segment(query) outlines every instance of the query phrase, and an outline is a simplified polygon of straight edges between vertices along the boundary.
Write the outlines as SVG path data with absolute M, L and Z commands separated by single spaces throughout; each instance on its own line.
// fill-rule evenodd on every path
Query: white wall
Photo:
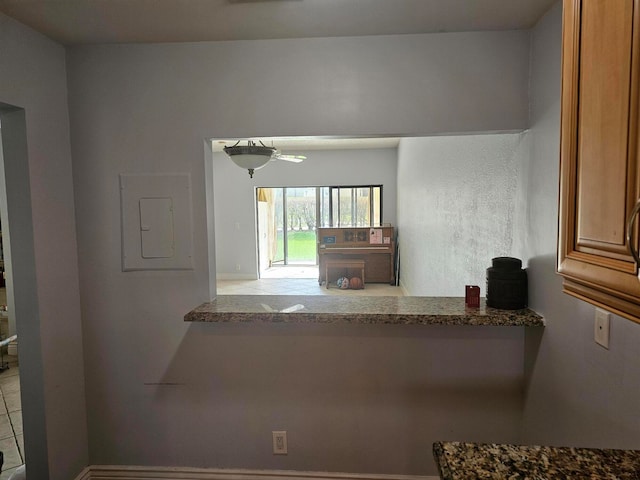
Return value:
M 560 9 L 559 4 L 534 30 L 532 55 L 531 158 L 528 177 L 527 240 L 531 304 L 549 323 L 541 336 L 527 331 L 527 391 L 522 404 L 521 335 L 518 330 L 441 328 L 218 325 L 183 325 L 181 315 L 209 295 L 204 186 L 194 188 L 194 248 L 198 261 L 194 272 L 120 273 L 118 172 L 187 171 L 202 179 L 204 138 L 253 135 L 424 134 L 462 131 L 517 130 L 527 127 L 527 33 L 456 34 L 371 38 L 144 46 L 101 46 L 72 49 L 68 57 L 83 318 L 85 363 L 82 359 L 73 210 L 62 48 L 0 15 L 0 102 L 25 108 L 29 162 L 39 317 L 19 325 L 25 433 L 30 475 L 39 478 L 70 479 L 87 461 L 82 371 L 86 370 L 90 463 L 150 464 L 434 474 L 429 452 L 431 440 L 456 439 L 639 448 L 639 325 L 614 316 L 608 352 L 593 343 L 593 307 L 562 294 L 555 266 L 557 215 Z M 270 429 L 290 431 L 290 456 L 276 458 L 270 454 Z M 387 438 L 404 439 L 406 443 L 390 453 Z M 518 436 L 523 408 L 524 428 Z
M 525 134 L 488 135 L 444 136 L 402 139 L 399 149 L 398 166 L 398 222 L 401 259 L 401 283 L 410 295 L 431 296 L 463 296 L 465 284 L 480 285 L 482 296 L 486 295 L 486 268 L 490 267 L 492 258 L 502 256 L 518 256 L 518 246 L 514 244 L 518 239 L 516 232 L 523 226 L 518 214 L 524 193 L 517 190 L 523 164 L 527 158 L 523 140 Z
M 561 278 L 555 274 L 557 219 L 560 83 L 561 7 L 559 3 L 534 29 L 532 45 L 532 78 L 531 127 L 532 145 L 529 181 L 529 291 L 531 306 L 546 317 L 547 325 L 542 336 L 528 332 L 528 362 L 530 370 L 525 407 L 523 440 L 527 442 L 596 447 L 640 449 L 640 348 L 640 325 L 616 316 L 612 318 L 609 351 L 594 343 L 594 307 L 561 293 Z
M 15 289 L 25 448 L 29 478 L 69 479 L 74 477 L 88 463 L 83 354 L 69 131 L 64 48 L 0 14 L 0 113 L 2 117 L 3 155 L 7 184 L 7 200 L 13 262 L 12 282 Z
M 239 169 L 224 153 L 214 153 L 213 170 L 215 214 L 216 265 L 219 278 L 241 276 L 245 278 L 257 278 L 257 254 L 255 187 L 363 185 L 383 185 L 383 221 L 395 225 L 396 213 L 396 185 L 397 149 L 388 149 L 346 150 L 315 150 L 294 152 L 308 157 L 304 162 L 296 164 L 288 162 L 271 162 L 265 167 L 257 171 L 251 180 L 246 170 Z M 236 265 L 241 265 L 241 271 L 236 271 Z
M 462 131 L 521 130 L 527 123 L 528 32 L 493 32 L 475 33 L 162 45 L 118 45 L 71 48 L 67 58 L 84 338 L 90 462 L 96 464 L 177 465 L 396 473 L 436 474 L 430 453 L 433 440 L 454 437 L 491 441 L 514 441 L 520 428 L 523 333 L 518 329 L 360 327 L 183 324 L 182 315 L 209 297 L 209 269 L 203 139 L 248 136 L 422 134 Z M 193 180 L 194 270 L 185 272 L 120 272 L 119 172 L 190 172 Z M 271 430 L 289 431 L 289 456 L 271 455 Z M 388 451 L 388 438 L 401 439 L 401 447 Z

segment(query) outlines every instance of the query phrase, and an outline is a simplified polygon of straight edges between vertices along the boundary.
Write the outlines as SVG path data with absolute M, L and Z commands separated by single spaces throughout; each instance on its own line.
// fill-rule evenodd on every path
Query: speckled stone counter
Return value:
M 464 297 L 412 297 L 378 296 L 367 297 L 359 296 L 329 296 L 315 295 L 311 296 L 279 295 L 272 296 L 256 295 L 223 295 L 217 297 L 214 301 L 205 303 L 186 314 L 183 320 L 191 322 L 282 323 L 385 324 L 426 325 L 518 326 L 544 326 L 544 321 L 541 316 L 529 309 L 517 310 L 501 310 L 487 307 L 483 298 L 479 308 L 466 308 Z
M 502 479 L 517 480 L 591 479 L 636 480 L 640 479 L 640 451 L 626 450 L 610 450 L 540 446 L 520 446 L 500 444 L 483 444 L 452 442 L 436 442 L 433 447 L 435 457 L 442 480 Z

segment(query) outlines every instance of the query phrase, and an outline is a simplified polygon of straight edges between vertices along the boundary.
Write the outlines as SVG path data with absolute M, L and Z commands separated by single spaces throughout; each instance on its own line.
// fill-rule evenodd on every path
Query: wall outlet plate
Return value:
M 610 320 L 611 314 L 603 309 L 596 308 L 595 315 L 594 338 L 596 343 L 607 349 L 609 348 L 610 324 Z
M 273 443 L 273 455 L 284 455 L 288 454 L 287 439 L 287 431 L 272 431 Z

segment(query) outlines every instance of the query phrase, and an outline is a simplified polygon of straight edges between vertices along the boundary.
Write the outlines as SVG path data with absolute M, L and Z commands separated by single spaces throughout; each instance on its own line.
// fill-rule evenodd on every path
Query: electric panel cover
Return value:
M 190 174 L 120 174 L 122 230 L 122 271 L 143 270 L 177 270 L 192 269 L 192 224 Z
M 140 209 L 140 225 L 142 258 L 171 258 L 174 254 L 173 201 L 169 196 L 164 198 L 141 198 L 139 203 Z

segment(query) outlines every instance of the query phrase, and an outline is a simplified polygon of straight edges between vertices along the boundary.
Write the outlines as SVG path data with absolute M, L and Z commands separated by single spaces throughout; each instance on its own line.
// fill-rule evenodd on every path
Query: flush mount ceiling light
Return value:
M 249 176 L 252 178 L 255 171 L 265 166 L 269 161 L 276 160 L 283 160 L 298 163 L 303 161 L 307 157 L 299 155 L 283 155 L 274 147 L 269 147 L 260 142 L 257 145 L 253 140 L 248 140 L 246 145 L 240 145 L 240 140 L 231 147 L 225 146 L 223 150 L 238 167 L 248 170 Z
M 226 146 L 224 148 L 225 153 L 230 157 L 233 162 L 241 168 L 247 169 L 251 178 L 253 177 L 254 171 L 263 167 L 270 161 L 276 151 L 275 148 L 256 144 L 252 141 L 248 141 L 246 145 L 242 146 L 238 142 L 234 145 L 230 147 Z

